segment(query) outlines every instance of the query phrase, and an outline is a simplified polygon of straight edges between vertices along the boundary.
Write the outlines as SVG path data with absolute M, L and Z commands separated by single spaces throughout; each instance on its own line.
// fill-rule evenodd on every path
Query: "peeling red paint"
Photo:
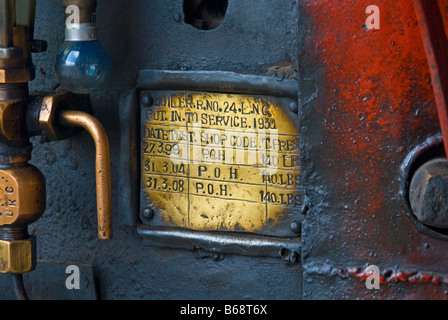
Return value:
M 408 282 L 415 284 L 425 284 L 448 285 L 448 275 L 443 275 L 437 274 L 430 272 L 420 272 L 413 270 L 404 271 L 402 270 L 390 270 L 389 270 L 379 275 L 379 282 L 384 285 L 390 283 Z M 361 281 L 366 281 L 368 277 L 374 274 L 372 270 L 357 268 L 348 268 L 347 273 L 350 277 L 357 279 Z
M 448 63 L 446 57 L 448 53 L 448 43 L 445 31 L 443 25 L 442 13 L 437 2 L 422 0 L 414 0 L 415 7 L 417 16 L 421 30 L 422 37 L 432 78 L 432 82 L 438 114 L 445 150 L 448 151 L 448 72 Z
M 301 70 L 315 69 L 316 85 L 314 103 L 303 106 L 308 123 L 315 126 L 320 141 L 312 146 L 312 161 L 329 192 L 325 210 L 320 214 L 325 216 L 320 222 L 317 217 L 315 239 L 310 257 L 320 256 L 324 259 L 342 259 L 348 257 L 362 263 L 366 261 L 380 265 L 391 262 L 439 272 L 444 271 L 448 261 L 447 243 L 421 233 L 410 218 L 400 195 L 401 182 L 399 176 L 400 166 L 408 153 L 428 138 L 440 132 L 430 73 L 413 2 L 408 0 L 350 1 L 317 0 L 304 0 L 301 6 L 304 24 L 308 29 L 304 37 L 304 50 L 301 54 Z M 419 272 L 396 271 L 380 281 L 444 284 L 447 278 Z M 378 5 L 381 13 L 381 30 L 368 30 L 363 26 L 367 17 L 364 9 L 371 4 Z M 368 275 L 351 270 L 356 278 L 365 279 Z M 433 297 L 435 292 L 422 290 L 421 296 Z M 334 234 L 331 242 L 323 234 Z M 438 0 L 447 8 L 448 0 Z M 447 18 L 448 8 L 444 14 Z

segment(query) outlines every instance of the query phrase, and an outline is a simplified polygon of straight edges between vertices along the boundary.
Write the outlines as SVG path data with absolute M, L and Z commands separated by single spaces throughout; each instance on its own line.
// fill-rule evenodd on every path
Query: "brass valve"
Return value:
M 7 140 L 0 143 L 0 273 L 22 274 L 33 270 L 36 264 L 35 239 L 27 234 L 27 226 L 41 217 L 45 210 L 45 179 L 41 172 L 35 167 L 29 163 L 31 152 L 31 144 L 26 140 L 11 141 Z M 91 134 L 95 143 L 96 153 L 97 206 L 98 230 L 98 238 L 103 239 L 112 239 L 112 217 L 109 143 L 105 129 L 97 119 L 86 112 L 66 109 L 74 107 L 74 103 L 82 103 L 83 98 L 77 99 L 72 95 L 63 93 L 43 97 L 35 99 L 27 113 L 35 121 L 27 121 L 28 127 L 24 132 L 45 135 L 51 140 L 62 140 L 75 133 L 71 127 L 81 127 Z M 7 127 L 0 125 L 0 132 L 5 136 L 8 131 L 2 128 Z M 35 112 L 36 105 L 40 108 L 35 116 Z M 17 124 L 23 124 L 22 120 Z
M 43 174 L 35 167 L 27 162 L 30 158 L 31 148 L 28 142 L 20 142 L 16 143 L 5 143 L 2 148 L 0 155 L 0 262 L 0 273 L 5 273 L 20 274 L 31 271 L 35 268 L 36 262 L 36 246 L 34 237 L 28 235 L 27 226 L 39 219 L 44 212 L 46 200 L 45 195 L 45 180 Z M 11 152 L 14 148 L 15 153 Z
M 0 0 L 0 273 L 13 274 L 14 284 L 19 297 L 25 298 L 22 274 L 34 270 L 36 263 L 36 237 L 28 235 L 28 225 L 40 218 L 45 210 L 46 194 L 44 176 L 39 170 L 28 162 L 31 158 L 31 147 L 30 138 L 36 136 L 44 136 L 51 141 L 63 140 L 72 136 L 78 131 L 75 127 L 86 129 L 94 138 L 96 149 L 97 202 L 98 206 L 98 238 L 103 239 L 112 239 L 112 218 L 109 144 L 106 132 L 100 122 L 88 113 L 86 109 L 90 106 L 87 95 L 74 95 L 67 93 L 58 93 L 50 95 L 30 95 L 28 83 L 35 78 L 35 68 L 32 62 L 31 52 L 42 52 L 46 50 L 46 41 L 34 40 L 34 17 L 36 6 L 36 0 L 31 0 L 21 3 L 11 0 Z M 96 0 L 64 0 L 65 5 L 77 5 L 80 10 L 81 25 L 78 29 L 82 32 L 91 30 L 84 25 L 94 23 Z M 21 15 L 15 15 L 19 10 Z
M 0 225 L 28 225 L 36 221 L 44 213 L 45 207 L 45 180 L 43 174 L 35 167 L 26 163 L 20 163 L 10 165 L 0 169 Z

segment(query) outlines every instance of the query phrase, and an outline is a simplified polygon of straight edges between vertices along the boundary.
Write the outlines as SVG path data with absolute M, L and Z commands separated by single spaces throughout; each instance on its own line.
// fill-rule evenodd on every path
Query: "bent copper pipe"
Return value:
M 100 122 L 94 117 L 88 113 L 77 111 L 61 111 L 59 118 L 62 125 L 71 126 L 77 126 L 82 128 L 89 132 L 95 142 L 96 156 L 95 164 L 96 170 L 96 182 L 97 202 L 98 236 L 101 239 L 111 239 L 113 234 L 112 221 L 111 187 L 110 176 L 110 154 L 108 137 L 104 128 Z

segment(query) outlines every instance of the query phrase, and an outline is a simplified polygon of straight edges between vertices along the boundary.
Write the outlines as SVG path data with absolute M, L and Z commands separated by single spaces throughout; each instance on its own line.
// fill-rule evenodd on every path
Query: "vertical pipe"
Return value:
M 13 23 L 14 26 L 28 27 L 29 32 L 31 41 L 33 38 L 34 32 L 35 16 L 36 4 L 36 0 L 15 0 L 15 8 L 16 12 L 15 16 L 15 20 Z
M 97 207 L 98 229 L 98 237 L 101 239 L 111 239 L 113 234 L 112 221 L 111 187 L 110 174 L 110 158 L 109 143 L 106 131 L 100 122 L 93 116 L 84 112 L 76 111 L 62 111 L 60 114 L 60 120 L 63 125 L 72 126 L 77 126 L 82 128 L 89 132 L 93 139 L 95 144 L 96 154 L 96 163 Z
M 28 15 L 29 15 L 28 18 L 29 23 L 28 25 L 30 33 L 30 40 L 32 41 L 34 38 L 35 17 L 36 11 L 36 0 L 30 0 Z
M 0 0 L 0 47 L 5 48 L 14 47 L 13 38 L 13 16 L 15 11 L 14 8 L 14 0 Z
M 23 274 L 11 274 L 12 279 L 13 283 L 14 292 L 17 299 L 18 300 L 29 300 L 24 284 L 23 279 Z

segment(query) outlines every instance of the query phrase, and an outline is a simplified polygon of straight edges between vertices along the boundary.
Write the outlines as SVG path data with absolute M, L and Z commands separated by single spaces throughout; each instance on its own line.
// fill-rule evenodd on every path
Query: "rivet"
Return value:
M 181 23 L 182 15 L 180 13 L 176 13 L 174 16 L 174 20 L 179 23 L 180 21 Z
M 290 227 L 291 231 L 297 234 L 301 234 L 301 230 L 302 224 L 301 222 L 296 220 L 292 220 L 290 224 Z
M 297 103 L 293 102 L 291 103 L 290 103 L 289 107 L 291 112 L 294 113 L 298 113 L 298 107 Z
M 149 208 L 145 208 L 142 213 L 142 216 L 147 219 L 152 219 L 154 215 L 154 211 L 153 209 L 148 207 Z
M 153 101 L 152 97 L 148 94 L 146 94 L 141 96 L 141 101 L 142 105 L 148 107 L 152 106 L 153 102 Z

